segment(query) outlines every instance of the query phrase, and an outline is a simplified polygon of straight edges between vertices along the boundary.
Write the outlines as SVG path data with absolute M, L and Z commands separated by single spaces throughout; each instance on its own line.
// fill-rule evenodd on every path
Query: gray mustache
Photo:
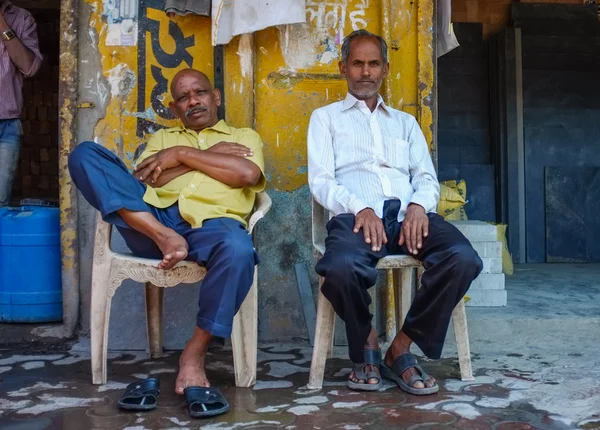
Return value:
M 187 111 L 186 112 L 186 117 L 188 117 L 194 113 L 197 112 L 203 112 L 207 111 L 207 108 L 202 106 L 196 106 L 191 108 Z

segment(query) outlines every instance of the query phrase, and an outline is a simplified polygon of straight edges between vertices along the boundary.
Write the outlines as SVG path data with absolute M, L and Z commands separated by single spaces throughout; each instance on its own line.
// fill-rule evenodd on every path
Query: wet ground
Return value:
M 380 392 L 360 393 L 351 391 L 345 387 L 350 361 L 339 358 L 328 360 L 324 389 L 317 392 L 305 391 L 310 361 L 310 348 L 274 346 L 260 348 L 258 383 L 253 389 L 234 388 L 231 352 L 226 348 L 216 348 L 210 352 L 208 371 L 212 384 L 220 387 L 232 406 L 228 414 L 212 419 L 191 419 L 188 415 L 182 398 L 173 392 L 179 353 L 172 353 L 160 360 L 150 360 L 144 352 L 112 353 L 108 369 L 108 384 L 96 387 L 91 384 L 89 356 L 85 353 L 54 352 L 47 354 L 21 354 L 5 351 L 0 356 L 0 429 L 7 430 L 167 429 L 479 429 L 515 430 L 520 429 L 539 429 L 600 428 L 600 406 L 595 414 L 574 401 L 578 399 L 600 405 L 600 389 L 580 393 L 564 391 L 564 406 L 579 407 L 578 415 L 563 416 L 534 408 L 527 398 L 533 387 L 539 390 L 556 388 L 557 382 L 536 378 L 531 373 L 508 368 L 486 369 L 478 367 L 475 355 L 476 380 L 471 383 L 460 383 L 457 362 L 452 358 L 424 363 L 424 368 L 438 379 L 441 389 L 436 396 L 416 397 L 404 393 L 388 382 Z M 117 409 L 117 402 L 127 383 L 153 375 L 160 379 L 161 389 L 158 409 L 144 413 L 127 412 Z M 582 418 L 574 422 L 572 416 Z

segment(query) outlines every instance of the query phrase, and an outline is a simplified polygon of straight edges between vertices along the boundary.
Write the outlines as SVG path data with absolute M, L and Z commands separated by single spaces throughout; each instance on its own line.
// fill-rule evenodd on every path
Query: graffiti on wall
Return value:
M 186 36 L 178 23 L 166 17 L 160 0 L 141 0 L 140 5 L 140 17 L 139 36 L 140 44 L 138 52 L 138 76 L 145 76 L 145 79 L 141 80 L 138 87 L 138 112 L 147 112 L 151 108 L 151 114 L 137 119 L 137 136 L 141 137 L 146 134 L 167 126 L 175 117 L 168 107 L 169 79 L 174 73 L 173 72 L 184 67 L 192 68 L 194 64 L 194 58 L 191 50 L 195 45 L 195 38 L 193 34 Z M 166 32 L 168 37 L 161 37 Z

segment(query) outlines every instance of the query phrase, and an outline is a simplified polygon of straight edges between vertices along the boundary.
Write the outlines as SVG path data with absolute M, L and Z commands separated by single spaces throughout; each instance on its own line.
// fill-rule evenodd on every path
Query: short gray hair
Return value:
M 383 60 L 383 64 L 388 64 L 388 49 L 387 44 L 384 38 L 380 36 L 363 29 L 354 31 L 347 36 L 344 40 L 342 47 L 342 62 L 346 64 L 350 54 L 350 45 L 352 41 L 357 38 L 364 37 L 370 37 L 374 38 L 378 40 L 381 48 L 381 53 Z

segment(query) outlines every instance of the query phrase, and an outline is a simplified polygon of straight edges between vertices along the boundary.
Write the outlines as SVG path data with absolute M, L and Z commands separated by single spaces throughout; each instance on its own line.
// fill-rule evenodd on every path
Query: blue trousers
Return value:
M 88 202 L 99 211 L 104 220 L 116 226 L 134 255 L 145 258 L 162 259 L 162 254 L 156 244 L 148 237 L 130 228 L 116 212 L 121 209 L 151 213 L 164 225 L 172 229 L 185 238 L 190 248 L 186 260 L 193 261 L 207 268 L 207 274 L 202 283 L 198 307 L 197 326 L 218 337 L 227 337 L 231 335 L 233 319 L 252 286 L 255 267 L 259 260 L 251 238 L 243 224 L 233 219 L 221 218 L 206 220 L 200 228 L 193 228 L 181 217 L 177 203 L 163 209 L 154 207 L 144 202 L 143 197 L 147 186 L 129 173 L 124 163 L 112 152 L 93 142 L 82 142 L 70 155 L 68 165 L 72 180 Z
M 345 323 L 349 349 L 349 358 L 356 363 L 364 362 L 363 349 L 371 329 L 372 314 L 368 311 L 371 299 L 367 290 L 376 283 L 378 260 L 388 255 L 409 254 L 405 246 L 398 246 L 401 224 L 396 221 L 401 204 L 399 200 L 387 200 L 384 206 L 383 222 L 388 240 L 387 245 L 377 252 L 372 251 L 370 245 L 365 243 L 362 231 L 357 234 L 353 232 L 355 217 L 351 214 L 342 214 L 331 219 L 327 225 L 326 252 L 316 265 L 316 272 L 325 278 L 322 287 L 323 294 L 331 303 L 336 312 Z M 421 288 L 417 292 L 401 330 L 410 337 L 429 358 L 440 358 L 447 330 L 453 309 L 482 270 L 482 261 L 467 239 L 451 224 L 435 213 L 429 213 L 429 234 L 416 258 L 422 261 L 426 270 L 423 275 Z
M 21 123 L 19 119 L 0 119 L 0 208 L 9 204 L 14 177 L 18 164 L 21 140 L 23 132 Z

